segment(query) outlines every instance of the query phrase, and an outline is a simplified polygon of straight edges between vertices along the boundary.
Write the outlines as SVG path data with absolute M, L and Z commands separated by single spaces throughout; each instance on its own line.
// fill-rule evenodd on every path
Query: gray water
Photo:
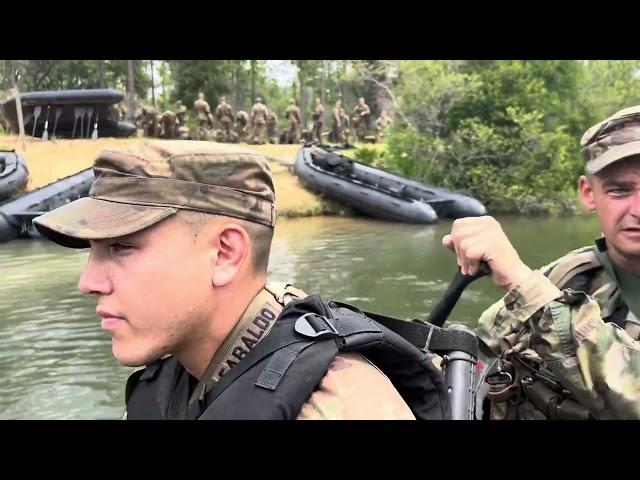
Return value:
M 0 419 L 103 419 L 120 418 L 124 410 L 124 384 L 132 369 L 120 365 L 111 357 L 110 336 L 101 331 L 95 312 L 95 300 L 80 294 L 76 289 L 77 280 L 89 251 L 66 249 L 41 239 L 0 244 Z M 281 220 L 276 229 L 269 270 L 271 279 L 287 280 L 309 293 L 319 293 L 325 298 L 346 301 L 363 309 L 404 318 L 425 318 L 444 292 L 456 269 L 454 255 L 441 246 L 442 236 L 450 231 L 451 222 L 443 221 L 434 226 L 409 225 L 361 219 L 330 217 L 315 217 L 295 220 Z M 532 267 L 540 267 L 571 249 L 590 243 L 599 235 L 595 218 L 539 219 L 507 217 L 499 219 L 524 261 Z M 474 326 L 481 312 L 502 294 L 487 278 L 473 284 L 467 289 L 450 317 L 451 321 Z

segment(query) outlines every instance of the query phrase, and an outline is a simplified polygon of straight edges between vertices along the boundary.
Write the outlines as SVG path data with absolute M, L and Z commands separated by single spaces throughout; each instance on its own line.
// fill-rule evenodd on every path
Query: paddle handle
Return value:
M 445 322 L 459 299 L 465 288 L 474 281 L 478 279 L 491 274 L 491 270 L 486 262 L 481 262 L 479 270 L 475 275 L 463 275 L 458 267 L 458 269 L 453 279 L 447 288 L 441 299 L 431 312 L 427 321 L 432 324 L 438 326 L 442 326 Z

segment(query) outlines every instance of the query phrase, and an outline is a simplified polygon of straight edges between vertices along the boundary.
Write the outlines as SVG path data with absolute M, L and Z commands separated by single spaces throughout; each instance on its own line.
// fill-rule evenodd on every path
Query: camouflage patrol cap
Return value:
M 588 129 L 581 139 L 581 144 L 586 161 L 587 159 L 586 170 L 587 174 L 594 174 L 615 162 L 631 156 L 640 155 L 640 106 L 634 106 L 619 111 L 613 115 Z
M 275 223 L 275 194 L 270 169 L 262 154 L 234 146 L 215 144 L 211 142 L 175 140 L 148 142 L 127 150 L 121 149 L 105 150 L 100 153 L 93 166 L 95 178 L 88 196 L 74 201 L 34 219 L 33 223 L 40 233 L 61 245 L 74 248 L 87 248 L 90 240 L 110 238 L 131 234 L 153 225 L 183 209 L 233 217 L 273 227 Z

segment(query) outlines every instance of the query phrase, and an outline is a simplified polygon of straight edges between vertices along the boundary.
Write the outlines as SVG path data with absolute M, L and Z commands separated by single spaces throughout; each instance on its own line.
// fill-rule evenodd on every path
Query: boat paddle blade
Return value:
M 87 117 L 87 124 L 86 128 L 87 138 L 90 138 L 90 132 L 91 120 L 93 113 L 93 107 L 87 107 L 86 111 Z
M 57 126 L 58 120 L 62 113 L 62 107 L 56 107 L 55 110 L 55 117 L 54 126 L 52 134 L 52 138 L 55 138 L 55 134 Z
M 50 108 L 50 105 L 48 105 L 47 108 L 46 118 L 44 130 L 42 137 L 42 141 L 46 142 L 49 138 L 48 129 L 48 120 Z
M 35 137 L 35 132 L 38 118 L 41 112 L 41 106 L 36 106 L 34 109 L 34 123 L 32 133 L 32 137 Z
M 99 110 L 100 109 L 96 108 L 96 118 L 93 131 L 91 136 L 92 140 L 97 140 L 98 138 L 98 122 Z

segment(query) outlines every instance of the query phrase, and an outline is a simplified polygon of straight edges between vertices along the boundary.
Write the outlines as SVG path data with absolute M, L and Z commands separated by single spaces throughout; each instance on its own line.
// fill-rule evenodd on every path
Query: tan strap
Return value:
M 592 249 L 590 248 L 586 250 L 573 252 L 558 260 L 552 269 L 548 276 L 549 280 L 559 288 L 562 289 L 572 278 L 581 273 L 602 266 Z
M 190 402 L 200 399 L 216 384 L 223 375 L 241 361 L 255 346 L 262 339 L 269 333 L 280 313 L 289 302 L 298 298 L 306 298 L 306 293 L 285 282 L 269 282 L 252 300 L 231 332 L 219 348 L 207 368 L 201 380 L 191 395 Z
M 305 299 L 308 295 L 304 291 L 295 287 L 289 283 L 285 282 L 268 282 L 264 288 L 269 291 L 281 305 L 286 306 L 291 301 L 297 299 Z

